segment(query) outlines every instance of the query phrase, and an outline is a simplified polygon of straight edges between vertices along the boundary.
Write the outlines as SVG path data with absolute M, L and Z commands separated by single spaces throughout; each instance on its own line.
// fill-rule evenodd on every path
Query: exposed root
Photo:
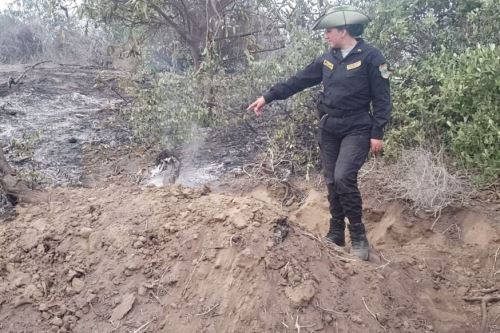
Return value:
M 375 315 L 369 308 L 366 302 L 364 297 L 362 297 L 362 300 L 364 305 L 366 309 L 370 314 L 379 324 L 384 330 L 386 333 L 387 331 L 387 330 L 384 325 L 383 326 L 379 319 L 376 313 Z
M 208 310 L 202 313 L 196 314 L 196 316 L 203 316 L 207 315 L 220 306 L 220 303 L 218 303 L 212 307 Z
M 157 319 L 154 319 L 150 321 L 140 326 L 140 327 L 133 331 L 133 333 L 138 333 L 149 326 L 152 322 L 156 320 Z
M 298 311 L 297 313 L 295 323 L 295 328 L 297 329 L 297 333 L 301 333 L 300 332 L 302 328 L 310 328 L 316 326 L 316 324 L 308 325 L 301 325 L 299 324 L 299 320 Z
M 487 307 L 488 303 L 496 302 L 500 302 L 500 295 L 494 295 L 494 296 L 472 297 L 466 297 L 465 296 L 464 301 L 469 302 L 480 302 L 481 304 L 481 310 L 482 316 L 480 332 L 483 333 L 487 333 Z
M 495 253 L 494 258 L 493 266 L 492 268 L 492 272 L 493 276 L 497 273 L 494 273 L 496 268 L 497 259 L 500 253 L 500 246 L 499 246 Z

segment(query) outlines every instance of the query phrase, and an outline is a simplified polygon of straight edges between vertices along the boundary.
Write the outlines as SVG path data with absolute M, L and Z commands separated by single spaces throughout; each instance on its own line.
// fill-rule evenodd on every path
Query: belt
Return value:
M 343 118 L 361 114 L 363 113 L 367 113 L 369 112 L 369 108 L 352 109 L 350 110 L 334 108 L 329 107 L 321 103 L 319 105 L 318 103 L 318 108 L 321 113 L 326 114 L 330 117 L 337 118 Z

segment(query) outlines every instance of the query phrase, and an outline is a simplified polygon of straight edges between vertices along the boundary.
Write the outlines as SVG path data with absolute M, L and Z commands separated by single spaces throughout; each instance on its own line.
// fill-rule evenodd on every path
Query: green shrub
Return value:
M 475 170 L 482 175 L 483 180 L 495 178 L 499 176 L 500 146 L 500 112 L 499 108 L 500 96 L 500 49 L 494 45 L 484 46 L 479 45 L 459 55 L 444 50 L 417 63 L 400 70 L 399 77 L 393 85 L 394 105 L 393 121 L 388 135 L 389 153 L 395 155 L 404 147 L 433 143 L 437 146 L 447 147 L 467 168 Z

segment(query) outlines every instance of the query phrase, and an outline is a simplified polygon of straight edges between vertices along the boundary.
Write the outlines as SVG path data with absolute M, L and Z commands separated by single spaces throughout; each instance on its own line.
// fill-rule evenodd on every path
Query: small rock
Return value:
M 293 307 L 297 308 L 305 306 L 310 303 L 316 292 L 314 287 L 312 281 L 306 281 L 306 282 L 296 287 L 287 287 L 284 292 L 291 302 Z
M 143 266 L 143 261 L 137 258 L 136 259 L 131 261 L 125 265 L 125 268 L 131 271 L 135 271 L 140 270 Z
M 14 285 L 18 288 L 26 285 L 30 283 L 31 281 L 31 277 L 29 274 L 21 272 L 20 272 L 18 273 L 17 273 L 14 279 Z
M 327 314 L 324 316 L 324 321 L 327 323 L 331 323 L 333 321 L 333 317 L 331 315 Z
M 253 221 L 252 226 L 257 228 L 261 226 L 261 223 L 259 222 L 254 222 Z
M 63 326 L 63 320 L 61 318 L 57 317 L 53 317 L 50 321 L 49 323 L 52 325 L 59 327 Z
M 350 275 L 352 276 L 356 274 L 357 273 L 353 265 L 349 263 L 346 263 L 345 266 L 346 272 Z
M 93 230 L 92 228 L 84 227 L 82 227 L 79 231 L 79 235 L 84 238 L 87 239 L 88 239 L 91 234 L 92 234 Z
M 26 252 L 27 252 L 34 248 L 38 245 L 39 239 L 39 237 L 38 232 L 34 229 L 29 229 L 25 232 L 24 232 L 20 238 L 19 243 L 20 247 Z
M 68 143 L 75 144 L 73 143 L 77 143 L 78 140 L 76 138 L 72 137 L 68 139 Z
M 353 314 L 350 316 L 350 320 L 354 323 L 360 325 L 364 324 L 362 319 L 359 315 Z
M 145 296 L 147 292 L 147 288 L 145 288 L 145 287 L 141 285 L 138 289 L 138 295 L 143 296 Z
M 39 311 L 43 312 L 48 311 L 48 305 L 45 303 L 40 303 L 39 307 Z
M 73 280 L 73 278 L 75 278 L 78 274 L 79 273 L 72 269 L 70 269 L 67 274 L 67 280 L 68 282 Z
M 72 282 L 71 283 L 72 288 L 75 292 L 80 293 L 83 289 L 85 285 L 85 282 L 80 278 L 73 278 Z
M 139 249 L 143 247 L 144 246 L 143 242 L 139 241 L 137 241 L 133 243 L 132 247 L 136 249 Z
M 245 228 L 247 227 L 249 223 L 248 219 L 244 218 L 246 217 L 238 214 L 233 216 L 232 217 L 231 221 L 235 228 L 240 230 Z
M 227 217 L 228 217 L 226 213 L 220 213 L 218 214 L 217 214 L 208 220 L 208 223 L 220 223 L 226 221 Z
M 101 248 L 102 244 L 102 233 L 97 231 L 98 232 L 93 232 L 89 235 L 88 240 L 88 244 L 89 252 L 92 253 Z
M 40 300 L 43 296 L 43 292 L 39 289 L 33 284 L 30 284 L 26 286 L 24 293 L 24 295 L 28 297 L 36 300 Z
M 32 304 L 32 301 L 27 297 L 23 295 L 22 295 L 14 298 L 13 303 L 14 308 L 20 307 L 20 306 L 28 304 Z
M 135 294 L 131 293 L 132 294 L 128 294 L 123 297 L 123 301 L 113 310 L 111 317 L 111 321 L 116 323 L 118 321 L 122 319 L 132 308 L 135 302 L 136 298 Z

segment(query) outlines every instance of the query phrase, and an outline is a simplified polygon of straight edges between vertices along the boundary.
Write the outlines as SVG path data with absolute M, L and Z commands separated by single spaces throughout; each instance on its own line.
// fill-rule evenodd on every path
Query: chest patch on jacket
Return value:
M 323 63 L 324 65 L 325 66 L 331 70 L 333 70 L 334 66 L 334 64 L 330 62 L 331 61 L 325 59 Z
M 356 61 L 358 62 L 355 62 L 351 64 L 347 64 L 346 66 L 347 70 L 350 70 L 355 69 L 361 66 L 362 62 L 360 61 Z

